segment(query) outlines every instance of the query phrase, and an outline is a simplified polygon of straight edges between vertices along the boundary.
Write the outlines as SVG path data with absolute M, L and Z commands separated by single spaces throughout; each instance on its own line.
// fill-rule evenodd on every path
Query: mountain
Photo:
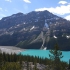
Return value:
M 70 21 L 67 21 L 67 20 L 57 16 L 53 14 L 48 11 L 41 11 L 37 12 L 33 11 L 32 12 L 25 14 L 24 14 L 20 12 L 16 14 L 10 15 L 12 16 L 5 17 L 0 20 L 0 45 L 5 46 L 16 46 L 21 48 L 30 49 L 44 49 L 42 48 L 47 47 L 47 49 L 52 49 L 55 44 L 55 43 L 59 43 L 58 44 L 61 50 L 70 50 Z

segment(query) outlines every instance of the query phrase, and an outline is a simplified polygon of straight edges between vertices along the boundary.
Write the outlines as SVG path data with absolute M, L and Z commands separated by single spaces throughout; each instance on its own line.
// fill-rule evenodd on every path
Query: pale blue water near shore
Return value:
M 49 58 L 49 54 L 50 54 L 49 50 L 24 50 L 26 51 L 22 51 L 21 54 L 24 55 L 37 56 L 44 58 Z M 62 51 L 63 58 L 60 60 L 67 62 L 69 61 L 70 57 L 70 51 Z

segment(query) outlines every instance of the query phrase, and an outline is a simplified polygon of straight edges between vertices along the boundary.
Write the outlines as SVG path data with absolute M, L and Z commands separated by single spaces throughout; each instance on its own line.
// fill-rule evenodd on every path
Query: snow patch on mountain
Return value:
M 8 28 L 10 29 L 14 28 L 12 27 Z
M 38 22 L 38 19 L 35 19 L 35 22 Z
M 16 25 L 19 26 L 20 26 L 20 24 Z
M 42 50 L 46 50 L 48 48 L 46 47 Z
M 66 37 L 68 39 L 70 38 L 70 34 L 69 37 L 67 34 Z
M 7 19 L 4 19 L 5 22 Z
M 53 24 L 56 26 L 58 24 Z
M 58 38 L 54 35 L 53 37 L 56 39 Z
M 45 22 L 45 27 L 49 28 L 48 24 L 46 23 Z
M 36 26 L 31 26 L 33 27 L 29 30 L 33 30 L 35 27 Z
M 45 20 L 45 25 L 43 25 L 47 28 L 49 28 L 49 25 L 47 24 L 47 20 Z
M 22 24 L 27 24 L 25 22 Z
M 13 15 L 9 18 L 13 18 L 17 16 L 16 15 Z

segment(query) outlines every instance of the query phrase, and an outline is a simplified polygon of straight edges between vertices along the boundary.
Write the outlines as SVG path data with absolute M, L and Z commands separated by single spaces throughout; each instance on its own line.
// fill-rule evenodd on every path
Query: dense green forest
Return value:
M 3 52 L 2 54 L 0 50 L 0 70 L 24 70 L 25 67 L 27 70 L 39 70 L 37 66 L 39 66 L 36 64 L 40 63 L 38 64 L 42 64 L 42 66 L 45 65 L 45 69 L 43 70 L 52 70 L 50 69 L 55 70 L 67 70 L 69 68 L 70 70 L 70 61 L 69 59 L 69 64 L 65 63 L 67 62 L 63 62 L 60 60 L 63 56 L 62 57 L 62 53 L 63 52 L 59 51 L 58 45 L 55 45 L 54 50 L 50 50 L 49 52 L 51 53 L 49 55 L 50 59 L 46 58 L 44 58 L 46 59 L 42 58 L 35 56 L 36 57 L 27 55 L 21 55 L 21 53 L 17 55 L 18 54 L 13 53 L 15 54 L 10 53 L 12 54 L 5 53 Z M 33 63 L 31 64 L 35 66 L 32 68 L 30 63 Z

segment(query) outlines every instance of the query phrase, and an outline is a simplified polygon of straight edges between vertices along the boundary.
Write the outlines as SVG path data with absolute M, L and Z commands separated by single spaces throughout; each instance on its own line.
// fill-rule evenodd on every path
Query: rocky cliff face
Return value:
M 38 12 L 32 11 L 34 12 L 31 12 L 27 14 L 20 13 L 14 14 L 10 16 L 2 18 L 2 20 L 0 20 L 0 45 L 7 45 L 5 46 L 9 45 L 13 46 L 16 45 L 17 47 L 28 48 L 33 49 L 37 49 L 44 48 L 44 46 L 48 48 L 49 49 L 53 47 L 56 42 L 58 42 L 59 45 L 61 50 L 70 50 L 69 44 L 70 42 L 70 21 L 67 21 L 67 20 L 57 16 L 47 11 Z

